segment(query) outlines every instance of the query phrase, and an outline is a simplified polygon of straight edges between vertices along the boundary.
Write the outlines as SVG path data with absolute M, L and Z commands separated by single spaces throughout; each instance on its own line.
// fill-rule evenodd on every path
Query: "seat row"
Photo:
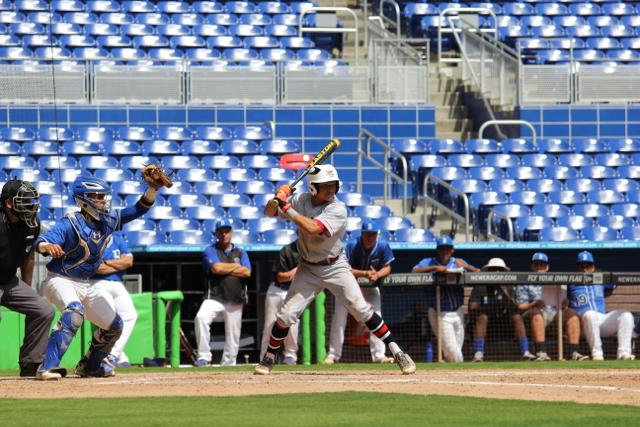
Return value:
M 637 178 L 639 171 L 637 165 L 628 165 L 617 167 L 594 165 L 578 167 L 559 165 L 548 166 L 541 168 L 533 166 L 516 166 L 504 168 L 493 166 L 485 166 L 464 168 L 458 167 L 451 167 L 443 168 L 444 162 L 435 164 L 429 159 L 429 163 L 422 163 L 412 162 L 411 169 L 415 185 L 421 184 L 433 168 L 437 168 L 437 177 L 448 181 L 453 180 L 471 179 L 485 181 L 507 178 L 526 181 L 546 178 L 558 180 L 565 180 L 579 178 L 587 178 L 601 180 L 615 178 Z
M 538 216 L 530 216 L 516 221 L 515 225 L 521 240 L 530 241 L 613 241 L 617 240 L 630 241 L 635 241 L 640 240 L 640 227 L 633 225 L 626 226 L 618 230 L 608 227 L 597 225 L 590 225 L 580 229 L 559 225 L 550 219 Z M 577 216 L 574 222 L 577 223 L 581 221 Z M 560 223 L 566 223 L 569 221 L 560 221 Z

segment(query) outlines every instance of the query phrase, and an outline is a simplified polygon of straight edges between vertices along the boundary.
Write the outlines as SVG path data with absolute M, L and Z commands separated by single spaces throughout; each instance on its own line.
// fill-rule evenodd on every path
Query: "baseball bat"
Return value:
M 311 160 L 308 165 L 289 185 L 293 189 L 314 167 L 321 164 L 335 151 L 340 147 L 341 143 L 339 139 L 334 138 Z M 272 202 L 276 204 L 278 203 L 275 199 Z

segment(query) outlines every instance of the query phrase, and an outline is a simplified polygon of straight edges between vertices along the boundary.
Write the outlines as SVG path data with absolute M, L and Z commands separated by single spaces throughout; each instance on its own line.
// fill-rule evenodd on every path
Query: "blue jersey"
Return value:
M 203 267 L 204 271 L 208 273 L 213 265 L 217 263 L 222 262 L 219 257 L 215 245 L 212 245 L 205 249 L 203 256 Z M 247 268 L 251 269 L 250 261 L 246 251 L 242 251 L 241 259 L 234 259 L 234 262 L 238 263 Z M 236 245 L 232 245 L 230 249 L 226 251 L 224 251 L 225 255 L 229 255 Z
M 575 310 L 578 315 L 581 315 L 587 311 L 592 310 L 601 313 L 606 313 L 605 304 L 605 293 L 611 291 L 616 286 L 610 285 L 567 285 L 567 296 L 571 308 Z
M 110 242 L 104 251 L 102 260 L 105 261 L 118 259 L 123 255 L 131 254 L 126 242 L 120 233 L 114 233 Z M 118 281 L 122 282 L 126 270 L 119 270 L 119 271 L 104 275 L 96 274 L 91 279 L 102 280 Z
M 456 311 L 464 302 L 464 285 L 456 285 L 454 286 L 440 286 L 440 307 L 441 311 Z M 427 307 L 436 308 L 436 295 L 435 286 L 425 286 L 426 293 Z M 436 256 L 432 258 L 424 258 L 413 268 L 420 267 L 425 267 L 443 265 L 438 260 Z M 452 271 L 458 271 L 462 272 L 467 270 L 454 263 L 459 258 L 451 257 L 446 265 L 447 270 Z
M 369 252 L 363 248 L 361 238 L 347 242 L 345 253 L 352 268 L 360 270 L 369 270 L 371 266 L 377 271 L 389 264 L 395 259 L 392 251 L 388 243 L 384 240 L 378 239 L 373 247 Z
M 61 246 L 65 253 L 62 257 L 51 260 L 47 265 L 47 269 L 54 273 L 73 278 L 88 279 L 93 276 L 101 263 L 104 252 L 112 237 L 113 232 L 121 227 L 121 225 L 131 221 L 143 215 L 149 210 L 138 202 L 134 206 L 130 206 L 123 209 L 114 211 L 107 221 L 93 223 L 86 220 L 80 212 L 72 213 L 57 221 L 53 227 L 40 235 L 34 243 L 34 248 L 42 242 L 57 244 Z

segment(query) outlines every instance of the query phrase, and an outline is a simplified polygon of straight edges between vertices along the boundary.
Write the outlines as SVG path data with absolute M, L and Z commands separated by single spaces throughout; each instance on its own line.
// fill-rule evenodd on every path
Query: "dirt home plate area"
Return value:
M 346 391 L 392 392 L 425 395 L 449 395 L 531 400 L 570 401 L 585 403 L 619 404 L 640 406 L 640 373 L 635 369 L 614 369 L 486 370 L 462 370 L 418 371 L 415 375 L 403 376 L 395 371 L 373 371 L 361 370 L 326 372 L 300 371 L 273 372 L 269 377 L 255 376 L 248 372 L 226 372 L 220 371 L 180 372 L 124 373 L 112 378 L 83 379 L 72 377 L 60 381 L 42 382 L 14 377 L 0 377 L 0 398 L 35 398 L 162 396 L 236 396 L 285 393 L 335 392 Z

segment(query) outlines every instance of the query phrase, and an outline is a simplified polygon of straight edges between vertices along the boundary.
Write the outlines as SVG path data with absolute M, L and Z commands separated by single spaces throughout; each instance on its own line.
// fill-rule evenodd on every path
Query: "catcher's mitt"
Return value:
M 149 164 L 144 167 L 141 171 L 142 176 L 145 182 L 150 186 L 156 189 L 164 187 L 171 188 L 173 185 L 171 178 L 166 174 L 162 168 L 154 164 Z

